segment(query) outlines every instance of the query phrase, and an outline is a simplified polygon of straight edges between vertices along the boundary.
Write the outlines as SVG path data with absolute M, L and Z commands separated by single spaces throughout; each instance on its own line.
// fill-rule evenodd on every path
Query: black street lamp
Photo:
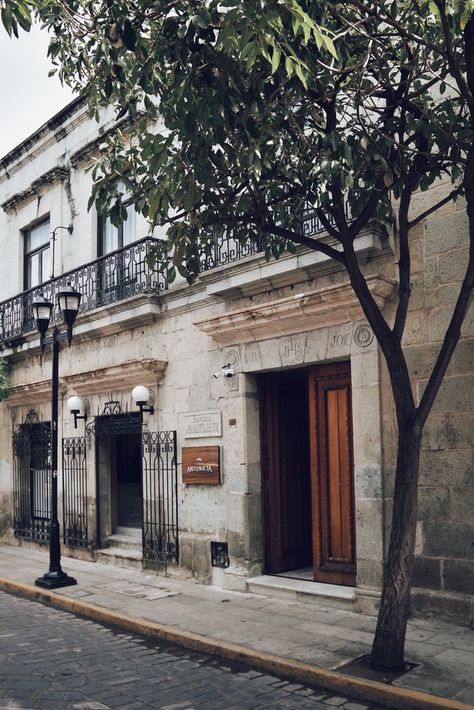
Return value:
M 55 325 L 51 336 L 46 337 L 53 306 L 41 294 L 31 303 L 37 329 L 40 334 L 40 342 L 43 352 L 46 344 L 52 344 L 51 436 L 51 507 L 50 530 L 50 560 L 49 571 L 35 581 L 35 585 L 49 589 L 53 589 L 77 584 L 76 580 L 65 573 L 61 568 L 60 535 L 60 528 L 58 518 L 58 484 L 57 479 L 58 457 L 58 396 L 59 374 L 59 358 L 60 342 L 67 339 L 70 347 L 72 339 L 72 328 L 79 309 L 81 294 L 73 289 L 69 283 L 62 291 L 57 293 L 57 301 L 67 327 L 66 333 L 60 332 Z

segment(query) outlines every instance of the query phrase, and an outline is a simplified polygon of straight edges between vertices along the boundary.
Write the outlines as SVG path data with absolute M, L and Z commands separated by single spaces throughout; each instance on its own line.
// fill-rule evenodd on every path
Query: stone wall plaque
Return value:
M 221 413 L 218 409 L 214 411 L 207 411 L 188 413 L 184 415 L 184 434 L 185 438 L 222 437 L 222 424 Z
M 216 485 L 220 483 L 220 446 L 205 446 L 203 447 L 182 447 L 182 479 L 184 484 Z

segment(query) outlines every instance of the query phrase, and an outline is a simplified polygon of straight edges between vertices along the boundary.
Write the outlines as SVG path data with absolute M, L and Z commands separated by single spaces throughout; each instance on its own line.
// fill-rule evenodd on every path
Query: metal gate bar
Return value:
M 143 475 L 143 558 L 144 566 L 156 564 L 177 564 L 179 557 L 178 530 L 178 493 L 177 476 L 176 431 L 163 431 L 161 432 L 143 432 L 142 437 Z
M 43 424 L 30 415 L 26 423 L 20 425 L 13 435 L 13 452 L 14 456 L 13 477 L 14 533 L 17 537 L 48 543 L 49 538 L 51 449 L 51 432 L 49 422 Z
M 86 457 L 86 436 L 81 437 L 69 437 L 63 439 L 63 463 L 62 467 L 63 473 L 63 535 L 64 543 L 73 547 L 85 548 L 89 546 L 87 512 L 87 480 Z

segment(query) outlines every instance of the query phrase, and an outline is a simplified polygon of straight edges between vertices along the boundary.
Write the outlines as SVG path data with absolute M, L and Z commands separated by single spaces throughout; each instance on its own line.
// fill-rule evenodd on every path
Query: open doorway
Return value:
M 141 438 L 139 434 L 131 433 L 116 438 L 116 482 L 117 486 L 116 513 L 117 528 L 142 528 L 142 511 L 143 505 L 141 463 Z
M 140 416 L 128 414 L 96 418 L 96 436 L 97 478 L 99 509 L 99 531 L 98 538 L 102 547 L 111 535 L 119 533 L 136 537 L 142 529 L 143 523 L 142 460 L 141 435 L 141 423 Z
M 262 375 L 260 384 L 264 527 L 265 531 L 265 573 L 354 587 L 356 571 L 355 546 L 355 526 L 351 406 L 350 364 L 346 362 Z

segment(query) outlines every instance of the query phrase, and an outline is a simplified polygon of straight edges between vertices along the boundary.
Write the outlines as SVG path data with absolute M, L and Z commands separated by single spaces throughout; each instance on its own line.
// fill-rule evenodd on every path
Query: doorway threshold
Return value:
M 347 608 L 351 607 L 355 599 L 355 588 L 346 586 L 322 583 L 273 575 L 263 575 L 246 579 L 247 591 L 253 593 L 295 602 L 310 603 Z

